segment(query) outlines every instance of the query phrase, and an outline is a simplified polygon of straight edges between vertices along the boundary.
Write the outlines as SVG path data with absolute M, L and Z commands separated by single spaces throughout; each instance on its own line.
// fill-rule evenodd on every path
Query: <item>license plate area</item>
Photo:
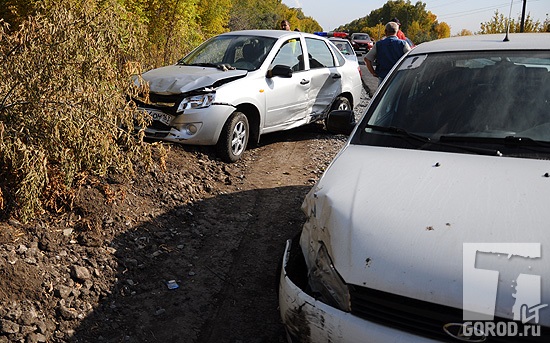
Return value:
M 154 121 L 158 121 L 168 126 L 169 126 L 174 116 L 160 111 L 149 109 L 145 109 L 146 112 L 151 116 Z

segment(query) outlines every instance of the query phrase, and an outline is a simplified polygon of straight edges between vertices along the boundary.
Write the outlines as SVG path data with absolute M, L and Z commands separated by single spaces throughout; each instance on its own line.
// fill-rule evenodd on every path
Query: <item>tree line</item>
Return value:
M 116 0 L 117 6 L 108 0 L 86 0 L 85 3 L 93 3 L 99 8 L 114 10 L 121 20 L 126 20 L 130 18 L 145 31 L 145 36 L 141 37 L 147 44 L 148 56 L 151 66 L 159 66 L 174 62 L 205 40 L 213 36 L 224 32 L 247 29 L 279 29 L 279 22 L 284 19 L 289 21 L 292 27 L 307 32 L 321 31 L 321 26 L 312 18 L 307 16 L 298 8 L 290 8 L 278 0 Z M 9 24 L 12 30 L 17 29 L 29 16 L 39 13 L 47 13 L 56 2 L 45 0 L 0 0 L 0 17 L 5 23 Z M 69 6 L 74 6 L 73 1 L 59 0 Z
M 306 32 L 314 32 L 322 29 L 315 19 L 307 16 L 298 8 L 290 8 L 278 0 L 0 0 L 0 221 L 13 216 L 25 222 L 46 211 L 61 212 L 71 208 L 80 186 L 93 183 L 109 174 L 132 176 L 138 166 L 163 165 L 165 152 L 162 144 L 144 144 L 142 132 L 133 132 L 135 121 L 143 128 L 151 118 L 138 111 L 127 96 L 136 90 L 129 85 L 130 76 L 146 69 L 173 63 L 206 39 L 223 32 L 244 29 L 278 29 L 281 20 L 287 19 L 293 28 Z M 367 15 L 337 29 L 352 32 L 367 32 L 379 39 L 385 22 L 396 16 L 400 19 L 403 31 L 416 43 L 449 36 L 449 26 L 427 10 L 425 3 L 399 0 L 389 2 Z M 481 24 L 482 33 L 504 32 L 502 25 L 507 19 L 497 13 L 490 21 Z M 527 17 L 526 31 L 549 31 L 548 18 L 543 24 Z M 517 21 L 510 21 L 511 33 L 519 30 Z
M 401 30 L 416 44 L 437 39 L 450 37 L 451 33 L 451 28 L 447 23 L 441 22 L 437 19 L 437 15 L 427 10 L 424 2 L 418 1 L 414 4 L 409 0 L 397 0 L 395 1 L 388 1 L 380 8 L 373 10 L 367 15 L 340 26 L 335 30 L 343 31 L 351 33 L 356 32 L 363 32 L 367 33 L 376 40 L 383 38 L 384 34 L 384 27 L 386 23 L 394 18 L 398 18 L 401 24 Z M 504 33 L 509 25 L 510 32 L 520 32 L 520 27 L 521 19 L 508 18 L 501 14 L 497 10 L 492 18 L 485 22 L 480 23 L 480 30 L 476 32 L 472 32 L 463 28 L 458 35 L 488 34 L 491 33 Z M 550 20 L 547 16 L 543 22 L 539 20 L 534 20 L 529 13 L 525 18 L 524 27 L 524 32 L 550 32 Z

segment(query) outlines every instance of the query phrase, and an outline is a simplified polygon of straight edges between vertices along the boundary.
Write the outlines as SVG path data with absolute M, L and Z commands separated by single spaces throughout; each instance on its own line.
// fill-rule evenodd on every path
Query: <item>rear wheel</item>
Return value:
M 331 108 L 331 110 L 352 110 L 351 105 L 349 101 L 346 97 L 342 96 L 338 96 L 340 97 L 337 97 L 333 104 Z
M 250 132 L 249 131 L 249 124 L 246 116 L 243 113 L 235 111 L 229 118 L 224 125 L 217 144 L 217 152 L 219 157 L 224 161 L 230 163 L 235 162 L 239 160 L 246 148 L 248 141 Z

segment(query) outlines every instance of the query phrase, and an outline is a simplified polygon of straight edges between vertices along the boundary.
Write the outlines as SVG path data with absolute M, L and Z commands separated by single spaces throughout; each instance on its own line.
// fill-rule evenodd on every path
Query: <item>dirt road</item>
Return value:
M 294 130 L 263 136 L 259 147 L 246 151 L 242 160 L 234 164 L 226 164 L 217 160 L 211 149 L 171 145 L 167 155 L 157 158 L 166 161 L 166 169 L 159 166 L 152 170 L 139 167 L 135 177 L 129 182 L 121 179 L 89 180 L 81 188 L 71 213 L 45 216 L 27 226 L 15 221 L 0 222 L 0 342 L 242 342 L 284 342 L 284 332 L 279 317 L 277 296 L 278 270 L 286 240 L 299 232 L 305 218 L 300 208 L 303 199 L 348 137 L 328 134 L 319 123 Z M 369 98 L 364 91 L 357 113 L 361 113 Z

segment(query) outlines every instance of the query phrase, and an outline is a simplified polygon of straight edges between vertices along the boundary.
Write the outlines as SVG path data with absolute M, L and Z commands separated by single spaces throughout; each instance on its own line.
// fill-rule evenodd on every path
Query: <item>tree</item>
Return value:
M 473 35 L 473 34 L 470 30 L 464 29 L 463 29 L 456 35 L 459 36 L 466 36 Z
M 449 25 L 444 22 L 442 23 L 438 23 L 434 25 L 434 31 L 435 31 L 437 35 L 437 39 L 450 37 L 450 34 L 451 30 Z
M 202 3 L 199 7 L 199 24 L 205 36 L 208 38 L 226 31 L 228 30 L 228 26 L 232 4 L 232 0 L 209 0 L 208 2 Z
M 398 18 L 401 24 L 401 30 L 416 44 L 429 40 L 446 37 L 450 37 L 450 27 L 444 22 L 438 23 L 436 15 L 426 10 L 426 4 L 420 1 L 417 2 L 413 5 L 410 0 L 398 0 L 394 1 L 387 1 L 381 8 L 371 11 L 369 15 L 355 20 L 345 25 L 339 27 L 339 30 L 351 32 L 365 32 L 370 33 L 374 37 L 378 37 L 379 25 L 384 25 L 389 21 L 396 17 Z
M 509 22 L 509 32 L 513 33 L 520 32 L 521 16 L 516 20 L 510 18 L 510 20 L 502 14 L 499 14 L 498 9 L 492 18 L 489 22 L 481 23 L 481 29 L 480 34 L 499 33 L 505 33 L 507 29 L 507 25 Z M 548 18 L 546 18 L 546 24 L 541 24 L 541 22 L 533 20 L 530 14 L 527 14 L 524 23 L 524 32 L 548 32 Z
M 271 29 L 278 28 L 278 22 L 281 18 L 283 9 L 288 7 L 280 3 L 280 0 L 233 0 L 233 6 L 230 14 L 229 27 L 230 31 L 248 29 Z

